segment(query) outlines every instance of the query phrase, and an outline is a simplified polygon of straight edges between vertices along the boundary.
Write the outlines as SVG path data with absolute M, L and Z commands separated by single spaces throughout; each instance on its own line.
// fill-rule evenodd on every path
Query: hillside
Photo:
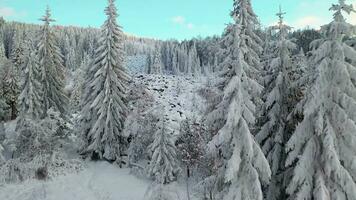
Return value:
M 148 177 L 141 177 L 130 173 L 130 168 L 121 169 L 117 166 L 106 162 L 91 162 L 83 161 L 84 168 L 80 172 L 52 178 L 45 182 L 34 180 L 29 180 L 22 183 L 0 186 L 0 199 L 13 200 L 117 200 L 141 200 L 151 186 L 152 182 Z M 168 126 L 172 128 L 172 133 L 179 134 L 179 123 L 187 117 L 201 117 L 201 113 L 204 109 L 204 102 L 197 92 L 204 84 L 205 79 L 196 79 L 192 77 L 155 75 L 143 75 L 137 74 L 133 76 L 133 81 L 131 91 L 136 94 L 131 94 L 131 109 L 144 111 L 154 110 L 161 107 L 165 112 L 160 114 L 164 115 L 168 122 Z M 185 193 L 183 185 L 185 181 L 181 181 L 170 186 L 168 190 L 176 197 L 176 200 L 180 200 Z M 7 128 L 8 132 L 13 132 L 14 123 L 7 123 Z M 78 155 L 72 155 L 74 158 Z

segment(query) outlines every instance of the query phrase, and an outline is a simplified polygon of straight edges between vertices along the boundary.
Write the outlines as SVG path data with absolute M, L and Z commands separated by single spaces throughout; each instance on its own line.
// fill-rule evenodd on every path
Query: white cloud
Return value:
M 172 20 L 173 23 L 181 24 L 181 25 L 185 23 L 185 18 L 182 16 L 175 16 L 177 17 L 173 17 Z
M 193 29 L 195 27 L 194 24 L 190 23 L 188 23 L 187 26 L 188 29 Z
M 15 16 L 16 14 L 15 10 L 13 8 L 9 7 L 0 7 L 0 16 L 7 17 Z
M 181 16 L 176 16 L 172 18 L 171 21 L 175 24 L 177 24 L 184 27 L 188 29 L 194 29 L 195 25 L 192 23 L 186 21 L 185 17 Z
M 351 24 L 356 25 L 356 13 L 352 12 L 354 13 L 352 13 L 345 18 L 347 18 L 347 22 Z M 356 9 L 356 2 L 354 2 L 353 5 L 354 9 Z
M 300 18 L 295 21 L 295 23 L 292 23 L 296 29 L 302 29 L 307 27 L 319 29 L 322 25 L 326 24 L 326 23 L 321 17 L 313 16 L 307 16 Z

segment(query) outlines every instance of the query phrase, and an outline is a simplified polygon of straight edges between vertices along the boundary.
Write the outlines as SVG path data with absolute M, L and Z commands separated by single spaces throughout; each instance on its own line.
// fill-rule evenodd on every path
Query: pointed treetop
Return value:
M 117 16 L 117 9 L 115 5 L 115 0 L 108 0 L 108 5 L 106 9 L 105 10 L 106 15 L 110 17 L 111 18 L 116 18 Z
M 282 39 L 282 40 L 286 38 L 288 33 L 288 31 L 292 29 L 293 28 L 285 24 L 284 23 L 284 15 L 286 15 L 286 12 L 283 12 L 282 8 L 283 7 L 279 6 L 279 12 L 275 15 L 279 17 L 279 20 L 278 25 L 274 26 L 271 27 L 271 30 L 278 30 L 279 32 L 280 39 Z
M 345 19 L 342 14 L 342 11 L 347 12 L 345 13 L 350 14 L 352 12 L 356 12 L 354 9 L 352 4 L 348 5 L 344 2 L 347 0 L 339 0 L 339 4 L 333 4 L 331 8 L 328 10 L 333 11 L 335 11 L 334 16 L 334 20 L 338 22 L 344 22 L 345 20 Z
M 234 0 L 233 3 L 233 9 L 230 14 L 230 15 L 234 20 L 235 22 L 244 24 L 245 25 L 244 23 L 247 23 L 247 21 L 251 20 L 258 24 L 259 23 L 257 19 L 257 17 L 253 11 L 253 10 L 251 7 L 251 0 Z M 250 19 L 246 21 L 245 18 L 250 18 Z
M 49 22 L 54 22 L 55 20 L 51 18 L 51 11 L 49 7 L 50 6 L 47 6 L 45 15 L 41 18 L 39 20 L 43 21 L 44 23 L 45 21 L 45 25 L 49 25 L 51 23 Z
M 284 17 L 283 17 L 286 13 L 287 12 L 283 12 L 282 9 L 281 4 L 279 7 L 279 12 L 275 15 L 279 17 L 279 25 L 282 26 L 283 25 L 283 21 Z

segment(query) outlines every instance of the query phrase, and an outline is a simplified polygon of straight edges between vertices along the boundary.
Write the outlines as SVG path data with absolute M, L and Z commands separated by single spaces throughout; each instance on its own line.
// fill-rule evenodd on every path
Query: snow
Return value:
M 42 182 L 35 180 L 28 181 L 21 184 L 8 185 L 2 188 L 0 186 L 0 199 L 13 200 L 39 200 L 43 199 L 50 200 L 111 200 L 138 200 L 143 198 L 146 191 L 150 184 L 150 182 L 146 180 L 141 180 L 130 174 L 129 169 L 121 169 L 116 166 L 106 162 L 89 162 L 87 168 L 78 174 L 74 174 L 61 177 L 46 182 Z
M 199 93 L 203 87 L 206 81 L 206 77 L 179 76 L 171 75 L 143 75 L 135 75 L 133 82 L 134 82 L 133 87 L 141 87 L 145 88 L 146 92 L 153 98 L 153 103 L 150 104 L 160 107 L 164 109 L 165 115 L 168 122 L 168 126 L 174 130 L 178 132 L 181 121 L 185 119 L 194 117 L 199 119 L 206 108 L 205 101 L 203 97 Z
M 141 54 L 138 55 L 130 56 L 125 57 L 124 65 L 128 70 L 129 72 L 133 74 L 138 73 L 143 73 L 145 68 L 147 64 L 147 55 Z
M 356 69 L 355 30 L 343 15 L 356 11 L 344 0 L 332 5 L 333 21 L 317 30 L 306 30 L 290 32 L 291 28 L 283 23 L 284 12 L 280 8 L 278 25 L 262 31 L 250 0 L 233 0 L 232 21 L 227 26 L 223 35 L 182 41 L 171 40 L 165 41 L 125 35 L 116 21 L 117 15 L 114 0 L 108 0 L 109 6 L 104 10 L 108 17 L 101 29 L 55 26 L 49 26 L 52 21 L 49 8 L 42 20 L 45 25 L 39 26 L 5 21 L 0 17 L 0 98 L 0 134 L 0 200 L 199 200 L 203 199 L 246 200 L 270 200 L 290 198 L 297 200 L 333 200 L 356 199 Z M 88 161 L 97 154 L 107 160 L 116 160 L 115 164 L 104 161 Z M 297 56 L 294 41 L 305 51 Z M 19 83 L 25 84 L 19 99 L 17 90 Z M 38 64 L 42 71 L 41 75 L 32 70 Z M 29 64 L 30 71 L 26 70 L 21 64 Z M 38 47 L 36 53 L 31 46 Z M 37 96 L 43 96 L 43 103 Z M 66 94 L 71 97 L 69 104 Z M 196 158 L 196 163 L 189 163 Z M 67 110 L 68 102 L 71 109 Z
M 144 198 L 152 185 L 151 181 L 144 179 L 140 179 L 130 173 L 130 169 L 126 168 L 121 169 L 117 166 L 106 162 L 88 162 L 86 169 L 77 174 L 73 174 L 56 178 L 56 179 L 43 182 L 35 180 L 31 180 L 20 184 L 16 184 L 0 186 L 0 199 L 3 200 L 140 200 Z M 175 199 L 171 200 L 180 200 L 184 195 L 184 187 L 180 184 L 174 183 L 166 186 L 167 190 Z

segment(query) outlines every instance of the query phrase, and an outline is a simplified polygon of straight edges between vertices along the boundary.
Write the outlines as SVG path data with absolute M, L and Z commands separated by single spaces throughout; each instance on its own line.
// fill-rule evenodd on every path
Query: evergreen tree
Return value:
M 5 158 L 3 154 L 4 148 L 0 142 L 0 166 L 2 166 L 5 162 Z
M 0 92 L 0 96 L 1 94 L 0 99 L 0 121 L 5 121 L 5 119 L 7 115 L 7 111 L 9 108 L 9 107 L 6 103 L 4 98 L 3 97 L 1 90 Z
M 154 177 L 157 182 L 163 184 L 167 184 L 175 180 L 177 177 L 179 170 L 178 162 L 176 153 L 176 149 L 171 137 L 171 136 L 167 131 L 166 125 L 163 117 L 159 120 L 153 143 L 148 147 L 151 153 L 151 158 L 149 167 L 148 171 L 150 176 Z
M 41 30 L 39 43 L 38 46 L 38 55 L 39 65 L 41 73 L 41 82 L 43 90 L 44 112 L 43 114 L 46 115 L 48 109 L 52 108 L 59 111 L 64 117 L 67 113 L 68 98 L 64 92 L 64 72 L 63 59 L 59 48 L 56 42 L 55 36 L 50 27 L 50 23 L 54 21 L 51 17 L 51 13 L 48 7 L 45 14 L 41 19 L 44 23 L 44 24 Z
M 285 173 L 286 171 L 284 165 L 286 157 L 285 144 L 288 140 L 289 133 L 288 132 L 288 124 L 287 120 L 288 116 L 291 111 L 291 103 L 289 97 L 291 93 L 290 89 L 291 83 L 289 71 L 292 69 L 291 54 L 290 52 L 296 48 L 296 45 L 286 38 L 291 27 L 284 24 L 283 19 L 284 14 L 280 8 L 280 12 L 276 15 L 279 16 L 279 24 L 271 28 L 278 30 L 278 40 L 274 46 L 277 48 L 274 57 L 267 68 L 269 76 L 265 93 L 266 93 L 266 100 L 263 106 L 262 120 L 263 124 L 255 139 L 260 143 L 270 165 L 272 173 L 272 178 L 271 183 L 268 188 L 266 198 L 270 200 L 286 199 L 285 191 L 284 178 L 287 177 Z
M 265 30 L 263 52 L 262 51 L 261 61 L 262 69 L 263 85 L 264 87 L 268 86 L 268 84 L 271 80 L 270 81 L 271 75 L 271 70 L 269 70 L 269 68 L 271 64 L 272 61 L 276 55 L 276 46 L 275 38 L 273 38 L 272 33 L 274 30 L 275 26 L 273 27 L 269 27 Z M 277 40 L 279 39 L 278 37 Z
M 258 23 L 257 16 L 254 14 L 250 0 L 234 0 L 234 9 L 231 14 L 235 22 L 233 25 L 229 25 L 222 41 L 222 47 L 224 51 L 225 58 L 222 64 L 222 72 L 220 76 L 221 80 L 220 84 L 223 90 L 223 95 L 220 102 L 212 113 L 209 114 L 212 119 L 216 113 L 222 126 L 209 144 L 211 151 L 215 151 L 218 147 L 224 160 L 224 164 L 220 168 L 220 173 L 224 180 L 224 200 L 231 200 L 236 199 L 247 200 L 262 200 L 263 196 L 261 186 L 268 183 L 271 175 L 268 162 L 264 156 L 262 151 L 252 135 L 255 121 L 255 110 L 256 106 L 253 97 L 257 97 L 263 88 L 256 80 L 259 72 L 259 57 L 262 47 L 260 46 L 261 40 L 255 32 Z
M 116 21 L 117 15 L 117 11 L 114 0 L 108 0 L 108 7 L 104 10 L 108 18 L 102 27 L 101 36 L 94 60 L 88 71 L 85 86 L 86 86 L 83 98 L 83 107 L 80 120 L 79 129 L 85 143 L 81 153 L 94 159 L 105 159 L 118 162 L 121 166 L 121 157 L 127 144 L 127 139 L 122 133 L 124 126 L 124 122 L 127 115 L 127 106 L 126 93 L 129 77 L 124 68 L 123 63 L 124 59 L 123 44 L 123 34 Z
M 0 64 L 1 66 L 1 62 L 6 58 L 5 50 L 5 46 L 4 45 L 2 36 L 0 34 Z
M 5 65 L 7 61 L 6 57 L 5 56 L 5 51 L 1 35 L 0 36 L 0 121 L 4 121 L 7 117 L 9 106 L 6 102 L 5 95 L 4 96 L 5 82 L 5 76 L 6 72 Z
M 325 38 L 317 40 L 312 43 L 314 49 L 312 53 L 311 62 L 312 69 L 307 73 L 311 73 L 311 84 L 308 88 L 305 96 L 299 106 L 303 108 L 304 119 L 297 127 L 287 145 L 288 155 L 286 166 L 293 166 L 293 176 L 287 189 L 291 199 L 302 200 L 310 200 L 314 199 L 321 200 L 327 199 L 344 200 L 356 199 L 356 185 L 355 180 L 356 174 L 354 161 L 356 149 L 355 143 L 356 121 L 356 96 L 355 77 L 356 71 L 355 66 L 351 65 L 348 61 L 355 61 L 356 57 L 356 51 L 346 44 L 343 39 L 346 36 L 351 34 L 353 27 L 345 21 L 342 12 L 350 13 L 355 11 L 351 5 L 346 5 L 344 0 L 339 0 L 339 4 L 333 5 L 330 10 L 335 12 L 333 21 L 329 24 L 322 27 L 321 31 Z
M 11 55 L 11 59 L 14 65 L 17 70 L 22 70 L 22 69 L 24 62 L 25 57 L 24 52 L 25 54 L 24 50 L 23 39 L 25 38 L 21 38 L 21 36 L 19 32 L 16 32 L 14 37 L 15 39 L 14 43 L 16 44 L 12 50 Z M 23 33 L 24 35 L 24 32 Z
M 290 88 L 290 104 L 294 106 L 295 106 L 301 101 L 305 94 L 305 91 L 310 82 L 308 75 L 309 65 L 309 64 L 302 48 L 301 48 L 300 52 L 296 55 L 294 57 L 292 62 L 294 67 L 290 70 L 290 78 L 291 84 L 289 90 Z M 300 115 L 299 110 L 295 109 L 294 109 L 289 121 L 291 121 L 296 120 L 292 118 L 300 118 L 296 115 Z M 292 122 L 292 124 L 296 124 L 296 122 Z M 301 120 L 295 119 L 299 122 Z
M 204 153 L 203 138 L 202 134 L 203 132 L 201 126 L 196 119 L 191 122 L 188 118 L 181 123 L 180 128 L 180 135 L 176 141 L 176 145 L 178 149 L 180 159 L 184 164 L 186 168 L 186 182 L 187 198 L 190 199 L 190 191 L 189 180 L 193 173 L 193 172 L 203 159 Z
M 38 119 L 42 116 L 44 111 L 43 108 L 43 103 L 42 96 L 43 98 L 42 92 L 43 94 L 42 86 L 40 80 L 40 76 L 41 76 L 36 55 L 36 52 L 31 44 L 27 53 L 28 54 L 24 64 L 24 82 L 22 86 L 22 90 L 19 96 L 19 109 L 21 117 L 28 117 L 32 119 Z
M 177 54 L 178 53 L 174 52 L 172 60 L 172 72 L 174 75 L 178 75 L 180 74 L 179 67 L 177 59 L 178 59 Z
M 5 74 L 4 73 L 2 88 L 3 86 L 3 93 L 5 101 L 8 106 L 10 110 L 10 119 L 12 120 L 16 119 L 18 110 L 17 103 L 17 101 L 19 93 L 19 72 L 18 70 L 10 60 L 5 59 L 3 62 L 4 66 Z
M 4 156 L 3 153 L 5 149 L 4 150 L 4 146 L 3 144 L 6 138 L 5 131 L 4 123 L 3 123 L 0 118 L 0 166 L 2 166 L 5 162 L 6 161 Z
M 204 149 L 202 145 L 202 141 L 203 137 L 201 131 L 197 130 L 200 124 L 195 120 L 192 123 L 188 118 L 181 123 L 180 128 L 180 135 L 177 140 L 176 144 L 178 148 L 180 157 L 183 163 L 186 165 L 187 169 L 187 176 L 189 177 L 191 172 L 189 171 L 193 168 L 196 167 L 196 166 L 202 158 L 203 157 Z
M 73 88 L 71 95 L 71 100 L 70 98 L 71 103 L 71 107 L 76 111 L 81 109 L 80 101 L 81 101 L 83 91 L 84 87 L 85 75 L 88 71 L 88 69 L 90 65 L 91 60 L 89 56 L 90 55 L 85 54 L 82 62 L 79 68 L 75 70 L 74 75 L 75 78 Z
M 17 128 L 18 136 L 14 142 L 16 147 L 14 153 L 15 157 L 19 158 L 23 161 L 31 161 L 37 157 L 42 157 L 44 158 L 48 155 L 54 155 L 56 152 L 63 151 L 62 147 L 66 144 L 67 137 L 66 124 L 65 120 L 62 119 L 59 112 L 52 109 L 47 111 L 46 118 L 40 119 L 33 119 L 29 117 L 22 118 L 17 124 Z M 46 162 L 52 162 L 53 160 L 47 158 Z
M 188 52 L 188 71 L 185 72 L 189 75 L 196 75 L 201 74 L 200 63 L 200 62 L 197 51 L 195 42 L 193 42 L 193 44 L 190 48 Z
M 152 67 L 151 67 L 153 75 L 154 74 L 162 74 L 162 70 L 163 66 L 161 58 L 161 55 L 160 48 L 157 46 L 155 51 L 154 54 L 152 61 Z

